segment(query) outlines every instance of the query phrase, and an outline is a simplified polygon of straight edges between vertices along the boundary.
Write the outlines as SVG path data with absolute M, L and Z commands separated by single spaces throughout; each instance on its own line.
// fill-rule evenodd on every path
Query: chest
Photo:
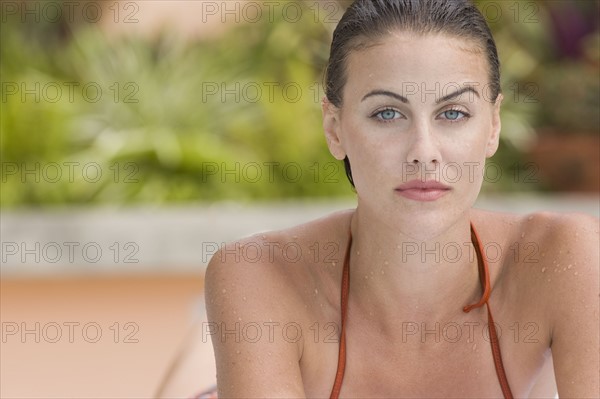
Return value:
M 349 317 L 346 327 L 346 364 L 340 397 L 503 397 L 493 357 L 486 310 L 482 309 L 476 314 L 469 314 L 453 320 L 436 321 L 432 320 L 398 320 L 391 334 L 382 334 L 376 323 L 358 314 Z M 546 359 L 548 344 L 540 320 L 527 320 L 520 316 L 504 312 L 494 312 L 496 326 L 503 363 L 513 395 L 517 397 L 526 397 L 537 379 Z M 302 366 L 303 380 L 307 397 L 328 397 L 332 389 L 338 364 L 339 330 L 335 323 L 314 323 L 310 337 L 306 337 Z

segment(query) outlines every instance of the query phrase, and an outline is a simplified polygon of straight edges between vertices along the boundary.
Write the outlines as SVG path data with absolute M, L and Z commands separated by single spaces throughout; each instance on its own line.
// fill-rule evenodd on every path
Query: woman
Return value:
M 349 7 L 334 32 L 323 103 L 323 124 L 328 146 L 335 159 L 343 160 L 359 201 L 356 209 L 341 212 L 293 228 L 244 239 L 223 248 L 212 258 L 206 273 L 206 296 L 208 317 L 213 326 L 219 397 L 528 397 L 536 383 L 553 378 L 548 363 L 553 361 L 558 393 L 561 397 L 598 397 L 599 391 L 598 220 L 588 216 L 541 213 L 523 216 L 472 209 L 482 184 L 484 163 L 498 148 L 501 103 L 499 63 L 493 39 L 481 13 L 467 0 L 358 0 Z M 549 398 L 556 394 L 551 387 L 536 393 Z

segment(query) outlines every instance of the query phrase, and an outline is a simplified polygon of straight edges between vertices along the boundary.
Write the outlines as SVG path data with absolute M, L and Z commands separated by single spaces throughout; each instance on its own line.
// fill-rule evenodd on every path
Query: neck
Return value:
M 470 221 L 468 214 L 445 230 L 427 235 L 428 226 L 414 226 L 411 232 L 406 226 L 391 226 L 387 223 L 374 223 L 377 217 L 357 208 L 351 223 L 351 228 L 353 239 L 350 259 L 351 283 L 351 297 L 366 313 L 384 316 L 390 311 L 390 317 L 397 319 L 399 315 L 406 317 L 432 318 L 438 321 L 461 313 L 464 306 L 478 301 L 481 295 L 476 254 L 471 239 Z

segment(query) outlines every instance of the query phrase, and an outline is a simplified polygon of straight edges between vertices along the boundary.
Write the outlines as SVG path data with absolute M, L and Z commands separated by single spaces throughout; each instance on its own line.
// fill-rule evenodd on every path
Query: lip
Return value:
M 413 200 L 427 202 L 436 200 L 447 194 L 451 189 L 451 188 L 437 181 L 431 180 L 429 181 L 413 180 L 395 188 L 395 191 L 404 197 Z

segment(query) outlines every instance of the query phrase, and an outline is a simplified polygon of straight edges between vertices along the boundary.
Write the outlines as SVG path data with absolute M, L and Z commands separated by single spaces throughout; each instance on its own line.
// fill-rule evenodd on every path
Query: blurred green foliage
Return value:
M 23 24 L 16 20 L 3 25 L 1 55 L 3 89 L 14 90 L 13 81 L 19 93 L 3 95 L 1 156 L 3 164 L 2 206 L 84 203 L 158 203 L 201 200 L 312 197 L 352 194 L 341 165 L 330 156 L 321 131 L 320 90 L 321 69 L 325 62 L 329 32 L 325 26 L 311 22 L 290 24 L 282 20 L 243 25 L 231 30 L 219 41 L 185 41 L 166 31 L 154 38 L 130 36 L 108 37 L 96 26 L 72 27 L 72 35 L 66 40 L 59 35 L 59 27 L 48 24 Z M 30 91 L 39 85 L 40 98 L 24 93 L 22 85 Z M 55 103 L 56 85 L 63 91 Z M 59 180 L 54 177 L 59 166 L 63 175 Z M 21 173 L 25 170 L 35 170 L 39 173 Z M 69 84 L 75 95 L 69 96 Z M 103 176 L 96 181 L 99 170 Z
M 341 163 L 330 156 L 322 134 L 320 105 L 322 72 L 328 56 L 332 24 L 317 23 L 310 17 L 291 24 L 275 12 L 275 21 L 264 19 L 229 30 L 218 40 L 183 40 L 166 30 L 155 38 L 132 35 L 108 36 L 96 26 L 45 22 L 24 23 L 13 17 L 2 23 L 0 55 L 2 94 L 0 122 L 2 174 L 1 207 L 87 204 L 170 203 L 176 202 L 346 196 L 352 193 Z M 548 27 L 542 23 L 528 24 L 510 17 L 509 3 L 504 6 L 504 14 L 492 23 L 502 62 L 504 101 L 502 150 L 493 160 L 507 170 L 524 162 L 521 153 L 533 136 L 532 125 L 541 113 L 541 101 L 526 101 L 541 68 L 549 42 Z M 533 189 L 506 173 L 500 182 L 483 186 L 488 191 Z M 36 91 L 39 98 L 23 89 Z M 478 1 L 480 8 L 490 2 Z

